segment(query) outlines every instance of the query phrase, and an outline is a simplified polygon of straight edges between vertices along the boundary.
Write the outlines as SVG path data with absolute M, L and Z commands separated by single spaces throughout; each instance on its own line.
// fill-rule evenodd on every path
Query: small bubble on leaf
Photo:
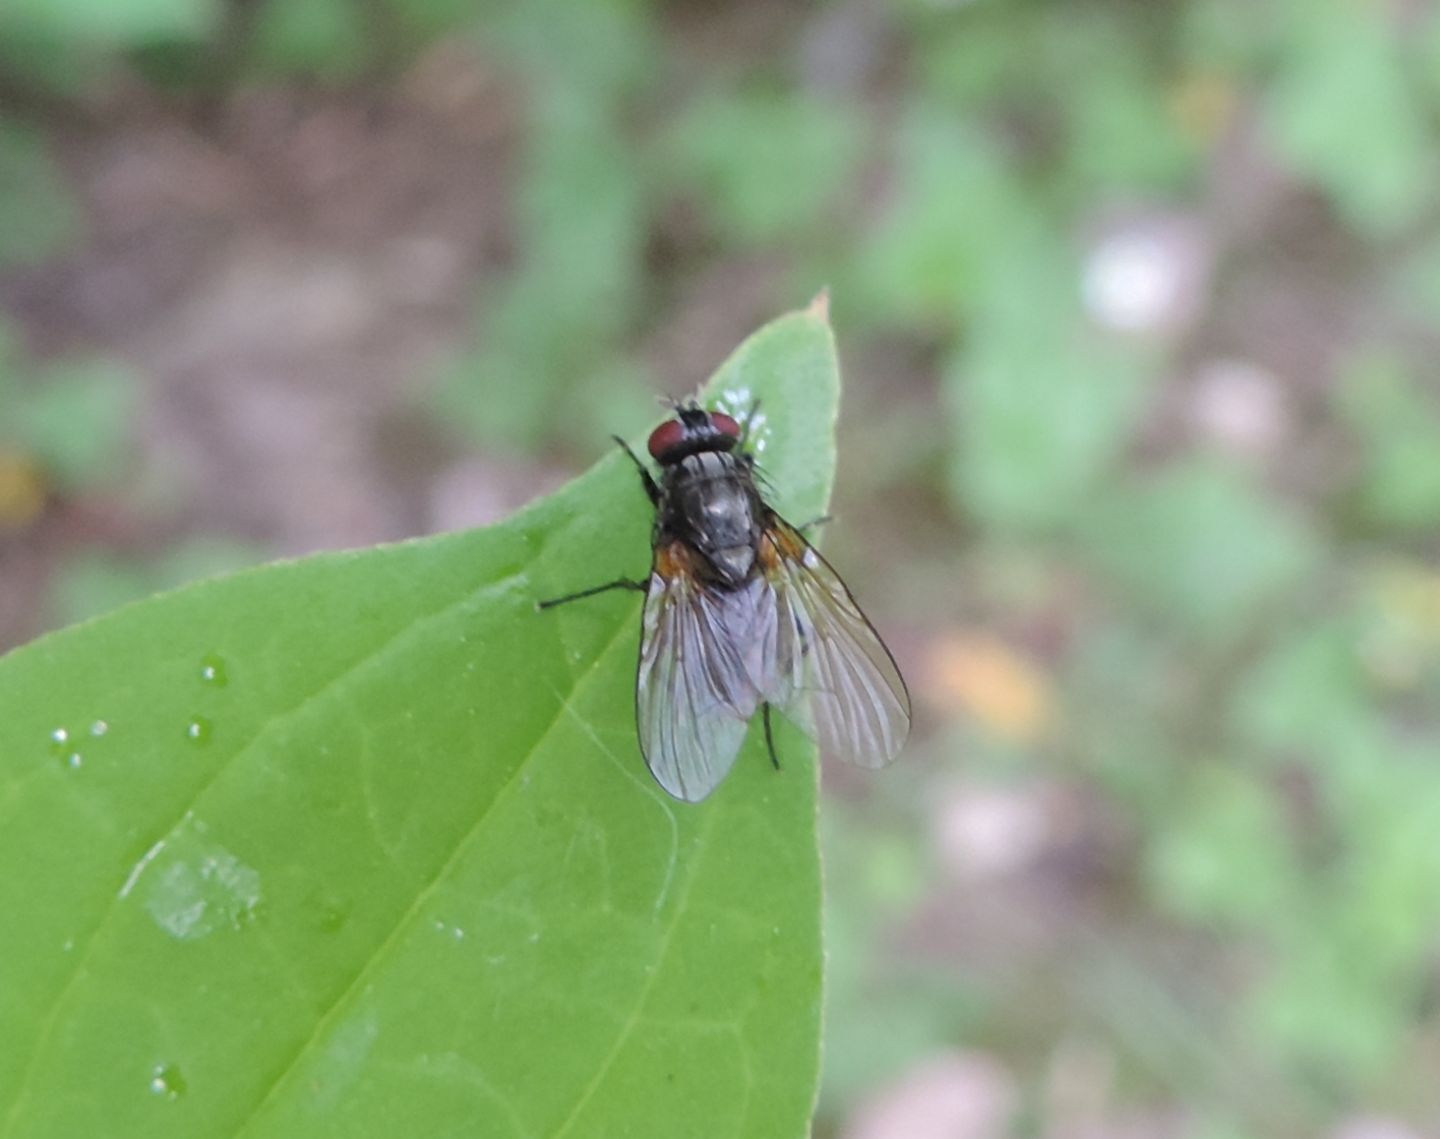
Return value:
M 214 687 L 225 687 L 228 683 L 228 673 L 226 664 L 223 658 L 216 654 L 210 653 L 201 658 L 200 665 L 200 677 L 203 682 Z
M 156 1065 L 152 1071 L 149 1084 L 151 1093 L 172 1102 L 181 1098 L 187 1092 L 187 1082 L 178 1066 L 170 1063 Z
M 195 716 L 187 724 L 185 730 L 185 738 L 190 742 L 198 746 L 209 744 L 213 732 L 213 728 L 209 720 L 203 717 Z

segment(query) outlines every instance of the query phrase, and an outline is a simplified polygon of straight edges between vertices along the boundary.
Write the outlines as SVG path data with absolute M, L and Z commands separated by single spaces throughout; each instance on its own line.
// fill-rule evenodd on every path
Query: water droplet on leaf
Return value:
M 214 687 L 225 687 L 228 683 L 228 673 L 226 664 L 223 658 L 216 654 L 210 653 L 201 658 L 200 665 L 200 677 L 203 682 Z
M 156 1065 L 152 1071 L 149 1086 L 151 1092 L 172 1102 L 181 1098 L 187 1092 L 187 1082 L 178 1066 L 170 1063 Z

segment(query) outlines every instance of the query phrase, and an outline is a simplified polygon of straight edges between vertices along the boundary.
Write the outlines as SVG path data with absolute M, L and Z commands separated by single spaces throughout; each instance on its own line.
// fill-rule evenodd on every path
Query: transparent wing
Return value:
M 762 560 L 771 589 L 774 617 L 769 623 L 771 638 L 759 653 L 766 665 L 759 677 L 762 694 L 811 735 L 826 753 L 863 767 L 880 768 L 892 762 L 908 738 L 911 716 L 908 691 L 891 654 L 856 604 L 840 577 L 794 528 L 772 514 L 768 521 Z
M 684 567 L 684 551 L 658 551 L 647 594 L 636 687 L 637 726 L 642 752 L 653 775 L 666 791 L 680 799 L 696 803 L 710 794 L 730 770 L 761 698 L 746 666 L 744 645 L 755 620 L 755 604 L 764 584 L 757 581 L 755 589 L 729 594 L 704 588 Z

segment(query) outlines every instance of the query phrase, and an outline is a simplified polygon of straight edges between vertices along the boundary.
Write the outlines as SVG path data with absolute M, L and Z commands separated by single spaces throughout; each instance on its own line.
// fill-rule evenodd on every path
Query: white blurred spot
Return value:
M 982 1053 L 953 1051 L 925 1061 L 870 1097 L 858 1110 L 841 1133 L 844 1139 L 1000 1139 L 1010 1133 L 1008 1123 L 1016 1107 L 1017 1095 L 1013 1079 L 997 1062 Z
M 963 787 L 950 791 L 941 802 L 935 819 L 937 848 L 942 862 L 952 873 L 970 878 L 984 878 L 1012 873 L 1033 862 L 1044 851 L 1051 828 L 1045 797 L 1035 788 L 995 788 Z
M 1251 456 L 1268 454 L 1283 442 L 1289 431 L 1289 416 L 1281 382 L 1274 374 L 1256 364 L 1244 360 L 1222 359 L 1204 363 L 1197 373 L 1190 409 L 1192 420 L 1199 432 L 1228 449 Z
M 1334 1139 L 1423 1139 L 1420 1132 L 1398 1121 L 1378 1116 L 1359 1116 L 1341 1125 L 1334 1134 Z
M 1169 217 L 1154 217 L 1133 222 L 1106 235 L 1092 248 L 1084 266 L 1082 287 L 1085 306 L 1097 323 L 1119 332 L 1144 333 L 1172 330 L 1188 321 L 1196 310 L 1208 260 L 1198 227 L 1186 220 Z

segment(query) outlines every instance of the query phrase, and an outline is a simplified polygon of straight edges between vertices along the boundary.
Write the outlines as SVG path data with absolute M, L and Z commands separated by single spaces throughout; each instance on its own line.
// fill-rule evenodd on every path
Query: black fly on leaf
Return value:
M 825 752 L 866 768 L 889 765 L 905 743 L 910 727 L 910 698 L 893 658 L 834 570 L 798 531 L 767 505 L 758 489 L 754 458 L 743 448 L 745 431 L 733 417 L 689 403 L 681 406 L 649 436 L 648 450 L 661 469 L 659 481 L 622 440 L 616 440 L 635 463 L 655 511 L 652 570 L 648 582 L 619 580 L 539 603 L 542 610 L 619 588 L 646 592 L 636 687 L 637 730 L 644 759 L 660 786 L 678 799 L 697 802 L 709 795 L 729 772 L 756 711 L 761 712 L 771 760 L 778 767 L 771 731 L 771 709 L 775 707 L 814 738 Z

